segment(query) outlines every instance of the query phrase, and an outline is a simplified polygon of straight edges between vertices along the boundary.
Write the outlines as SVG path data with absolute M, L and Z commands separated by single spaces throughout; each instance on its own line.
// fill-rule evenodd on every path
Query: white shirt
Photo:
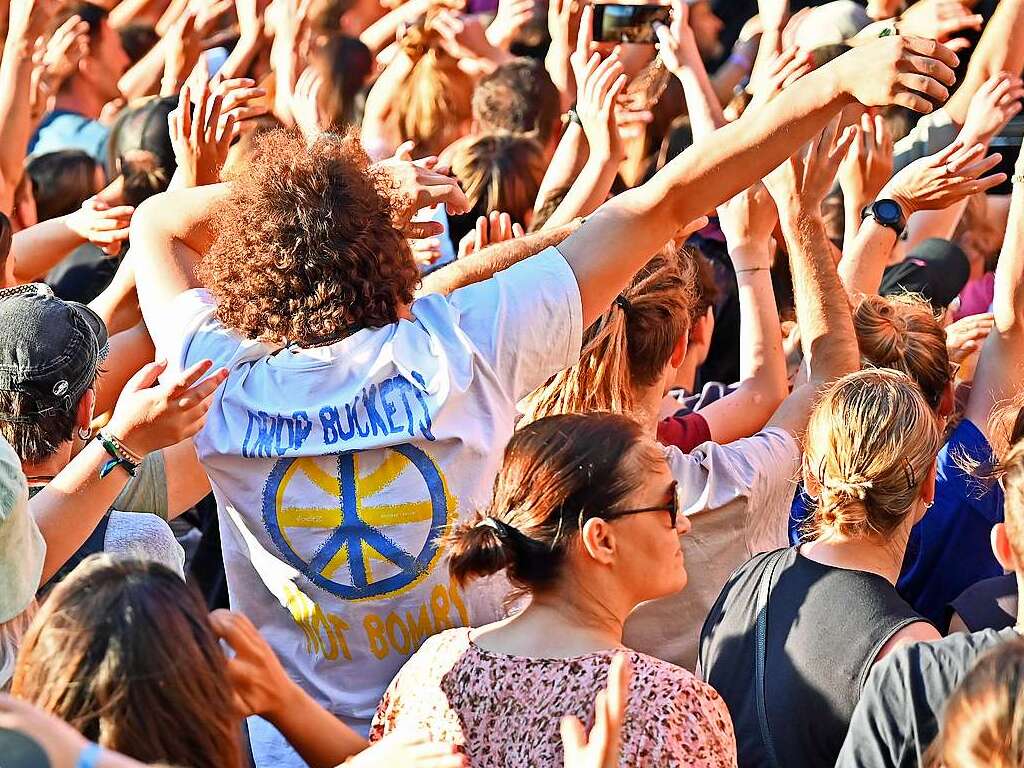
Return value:
M 310 349 L 278 348 L 242 338 L 215 318 L 215 302 L 205 290 L 191 290 L 177 297 L 153 338 L 174 369 L 208 358 L 230 370 L 195 441 L 218 503 L 231 607 L 246 614 L 269 641 L 290 675 L 328 709 L 358 727 L 367 725 L 383 692 L 402 664 L 428 637 L 447 628 L 483 624 L 500 618 L 504 589 L 482 587 L 463 594 L 448 578 L 442 533 L 485 507 L 516 417 L 517 400 L 578 359 L 582 340 L 582 305 L 575 276 L 557 249 L 551 248 L 485 281 L 456 291 L 448 298 L 432 294 L 411 304 L 412 320 L 360 331 L 330 346 Z M 278 745 L 259 746 L 262 736 L 252 735 L 258 765 L 297 764 L 271 757 Z

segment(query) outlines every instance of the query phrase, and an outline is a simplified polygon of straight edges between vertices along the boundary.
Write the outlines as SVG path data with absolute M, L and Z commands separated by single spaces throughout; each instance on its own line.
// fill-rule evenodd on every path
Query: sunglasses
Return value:
M 671 526 L 676 528 L 680 508 L 678 486 L 677 482 L 673 481 L 671 485 L 671 498 L 669 502 L 665 504 L 655 506 L 640 508 L 621 510 L 600 515 L 600 517 L 606 520 L 611 520 L 627 516 L 644 513 L 655 512 L 662 512 L 667 511 L 669 514 Z

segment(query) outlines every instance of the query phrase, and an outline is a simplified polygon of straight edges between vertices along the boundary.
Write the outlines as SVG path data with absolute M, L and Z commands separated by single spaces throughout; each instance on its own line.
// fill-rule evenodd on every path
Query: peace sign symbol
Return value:
M 332 594 L 347 600 L 378 598 L 409 589 L 431 570 L 440 553 L 439 542 L 455 505 L 440 469 L 426 453 L 408 443 L 390 448 L 347 452 L 319 457 L 298 457 L 279 460 L 271 472 L 263 492 L 263 518 L 265 527 L 282 556 L 313 583 Z

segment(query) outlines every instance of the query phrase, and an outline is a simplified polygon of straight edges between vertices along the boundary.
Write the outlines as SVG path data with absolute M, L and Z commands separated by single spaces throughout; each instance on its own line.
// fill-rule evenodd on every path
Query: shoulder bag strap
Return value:
M 779 563 L 789 550 L 783 549 L 771 555 L 760 580 L 757 599 L 755 693 L 757 712 L 762 738 L 769 764 L 773 768 L 780 768 L 771 733 L 767 715 L 765 688 L 765 674 L 767 643 L 767 621 L 768 601 L 775 572 Z

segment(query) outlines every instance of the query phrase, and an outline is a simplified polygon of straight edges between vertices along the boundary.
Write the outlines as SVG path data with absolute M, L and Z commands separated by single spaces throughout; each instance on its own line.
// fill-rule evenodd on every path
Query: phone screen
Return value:
M 669 27 L 671 21 L 671 9 L 667 6 L 644 4 L 594 4 L 593 9 L 593 38 L 595 42 L 638 43 L 653 43 L 657 41 L 653 27 L 657 21 Z

